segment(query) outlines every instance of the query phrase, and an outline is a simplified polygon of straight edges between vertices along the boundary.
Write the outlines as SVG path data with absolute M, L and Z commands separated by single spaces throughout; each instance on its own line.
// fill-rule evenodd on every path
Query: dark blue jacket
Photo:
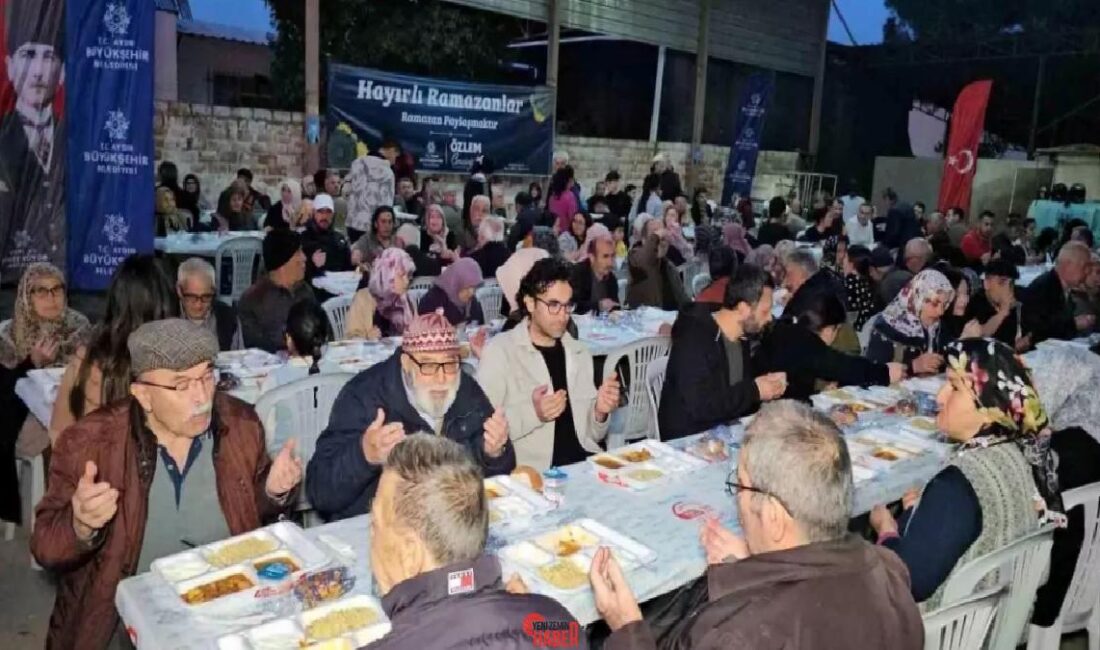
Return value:
M 368 512 L 382 472 L 382 466 L 368 463 L 362 449 L 363 434 L 376 417 L 378 407 L 384 410 L 386 423 L 401 422 L 407 434 L 432 430 L 408 400 L 401 374 L 400 350 L 390 358 L 360 373 L 343 387 L 334 404 L 329 424 L 318 440 L 306 474 L 306 490 L 311 505 L 325 520 L 339 520 Z M 483 451 L 484 423 L 495 411 L 481 388 L 472 377 L 462 371 L 456 399 L 444 418 L 442 434 L 466 446 L 488 476 L 510 472 L 516 466 L 515 453 L 511 441 L 507 442 L 503 454 L 497 458 L 487 458 Z

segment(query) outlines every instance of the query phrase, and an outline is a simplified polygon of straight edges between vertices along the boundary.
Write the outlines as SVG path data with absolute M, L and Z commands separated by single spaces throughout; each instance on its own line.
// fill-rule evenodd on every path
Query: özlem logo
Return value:
M 559 648 L 579 647 L 580 630 L 579 625 L 576 621 L 548 621 L 541 615 L 537 613 L 530 613 L 523 620 L 523 632 L 532 638 L 534 647 Z
M 704 504 L 696 504 L 684 502 L 676 502 L 671 508 L 674 515 L 679 518 L 685 520 L 692 520 L 704 516 L 716 516 L 715 510 L 709 506 Z

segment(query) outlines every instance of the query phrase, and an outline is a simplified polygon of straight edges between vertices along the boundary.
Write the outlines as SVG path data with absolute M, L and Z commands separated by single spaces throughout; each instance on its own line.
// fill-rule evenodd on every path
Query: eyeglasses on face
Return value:
M 736 469 L 727 478 L 725 482 L 727 495 L 736 496 L 740 491 L 745 491 L 769 497 L 775 499 L 782 507 L 790 512 L 790 510 L 781 498 L 769 491 L 739 483 L 736 476 Z
M 408 353 L 403 354 L 412 361 L 418 368 L 421 375 L 426 376 L 437 376 L 441 370 L 446 375 L 452 376 L 458 373 L 460 366 L 460 360 L 455 360 L 444 362 L 422 362 L 418 360 L 412 355 Z
M 39 298 L 48 297 L 55 298 L 64 296 L 66 288 L 64 284 L 60 284 L 48 287 L 43 287 L 41 286 L 32 288 L 30 292 L 33 297 Z
M 215 380 L 214 370 L 210 370 L 200 377 L 194 378 L 181 378 L 175 382 L 168 384 L 161 384 L 153 382 L 136 380 L 132 383 L 178 392 L 176 393 L 185 393 L 197 386 L 205 390 L 209 390 L 214 386 Z
M 195 294 L 191 293 L 183 293 L 182 296 L 185 301 L 192 303 L 197 303 L 208 304 L 212 302 L 215 296 L 214 293 Z
M 555 300 L 547 301 L 537 297 L 535 297 L 535 302 L 544 304 L 550 314 L 555 315 L 561 314 L 563 309 L 564 309 L 567 314 L 573 314 L 576 308 L 576 304 L 572 302 L 564 303 Z

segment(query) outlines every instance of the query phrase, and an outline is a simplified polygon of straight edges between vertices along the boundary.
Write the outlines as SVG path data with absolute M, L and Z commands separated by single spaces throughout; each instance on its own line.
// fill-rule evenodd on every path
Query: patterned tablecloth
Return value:
M 681 476 L 664 485 L 640 493 L 602 483 L 590 463 L 582 463 L 564 468 L 568 475 L 562 505 L 534 521 L 529 528 L 516 530 L 491 527 L 488 547 L 490 552 L 580 517 L 590 517 L 653 548 L 658 558 L 649 565 L 628 572 L 628 581 L 641 602 L 683 586 L 705 573 L 706 559 L 697 537 L 703 514 L 714 513 L 728 528 L 738 529 L 735 501 L 723 489 L 732 464 L 723 461 Z M 215 648 L 217 637 L 258 624 L 263 618 L 255 615 L 240 619 L 202 617 L 189 612 L 166 582 L 148 572 L 121 582 L 116 594 L 116 605 L 127 626 L 136 634 L 139 649 Z M 945 445 L 940 453 L 931 453 L 897 464 L 893 469 L 857 485 L 855 513 L 865 513 L 876 504 L 897 500 L 908 488 L 925 484 L 944 463 Z M 307 535 L 314 540 L 336 539 L 354 549 L 354 557 L 342 557 L 357 578 L 355 593 L 372 593 L 369 560 L 369 516 L 363 516 L 306 530 Z M 563 603 L 584 625 L 599 620 L 590 589 L 568 595 L 549 593 Z M 273 602 L 267 609 L 269 619 L 277 609 L 284 615 L 293 602 L 285 600 Z M 739 425 L 728 430 L 735 437 L 742 431 Z M 678 441 L 677 446 L 686 446 L 694 437 Z
M 266 233 L 262 231 L 229 231 L 224 233 L 182 233 L 154 239 L 154 249 L 171 255 L 209 257 L 215 257 L 220 243 L 235 237 L 248 237 L 263 239 Z

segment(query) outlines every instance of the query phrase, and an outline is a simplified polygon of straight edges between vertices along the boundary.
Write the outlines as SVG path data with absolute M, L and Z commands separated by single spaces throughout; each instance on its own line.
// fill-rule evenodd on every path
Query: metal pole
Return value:
M 711 5 L 711 0 L 699 0 L 699 22 L 695 69 L 695 82 L 692 141 L 688 165 L 687 187 L 693 190 L 697 183 L 698 174 L 701 163 L 696 162 L 697 158 L 701 158 L 701 141 L 704 122 L 706 95 L 707 62 L 709 53 L 709 21 Z
M 659 46 L 656 70 L 654 96 L 652 108 L 649 138 L 649 142 L 654 145 L 657 141 L 658 135 L 659 117 L 666 57 L 666 46 Z
M 306 95 L 306 142 L 305 173 L 312 173 L 320 167 L 319 129 L 320 125 L 319 114 L 319 0 L 305 0 L 305 73 Z
M 1043 81 L 1046 59 L 1046 55 L 1040 55 L 1038 62 L 1033 102 L 1031 125 L 1030 126 L 1028 144 L 1028 160 L 1034 160 L 1036 145 L 1036 137 L 1037 133 Z
M 560 5 L 559 0 L 548 0 L 547 6 L 548 10 L 547 25 L 548 32 L 547 47 L 547 60 L 546 83 L 551 92 L 553 105 L 553 124 L 552 135 L 556 140 L 558 75 L 560 46 Z
M 815 167 L 820 142 L 821 118 L 824 89 L 824 80 L 826 69 L 827 35 L 829 12 L 826 8 L 821 19 L 820 45 L 816 71 L 814 79 L 808 149 L 809 156 L 813 159 Z

